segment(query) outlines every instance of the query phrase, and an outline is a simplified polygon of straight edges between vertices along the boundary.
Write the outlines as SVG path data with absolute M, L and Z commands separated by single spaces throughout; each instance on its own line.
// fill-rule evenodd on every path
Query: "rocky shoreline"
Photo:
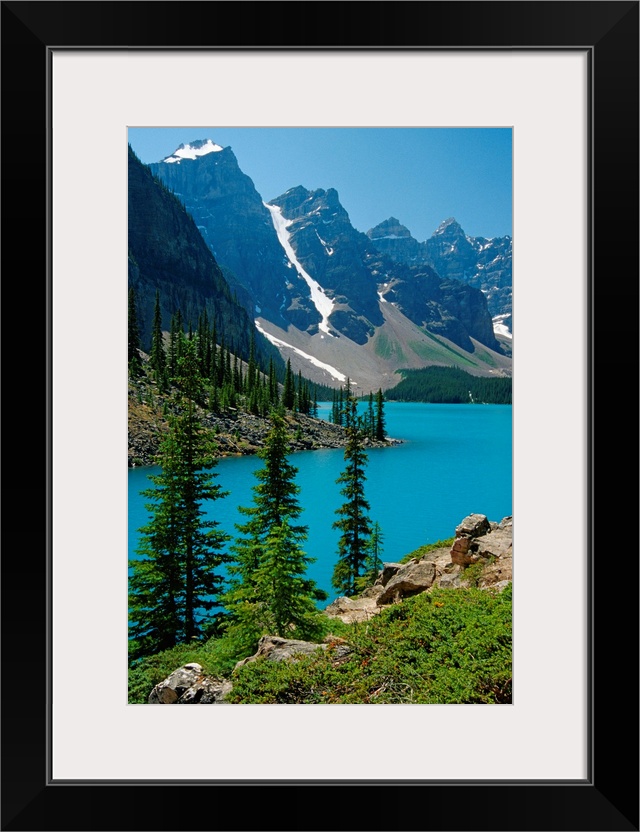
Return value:
M 271 424 L 268 418 L 237 410 L 223 415 L 202 413 L 202 423 L 211 431 L 218 449 L 216 456 L 220 457 L 250 455 L 257 453 L 263 446 Z M 168 428 L 168 423 L 162 414 L 162 410 L 137 401 L 130 394 L 128 417 L 128 468 L 156 465 L 155 457 L 161 441 Z M 290 446 L 292 451 L 343 448 L 346 444 L 346 433 L 344 428 L 324 420 L 297 413 L 288 413 L 286 419 L 290 428 Z M 365 445 L 370 448 L 385 447 L 401 444 L 402 440 L 389 438 L 383 441 L 365 439 Z
M 470 514 L 456 527 L 453 545 L 436 549 L 423 556 L 401 563 L 384 563 L 374 584 L 357 597 L 338 597 L 324 611 L 326 615 L 348 624 L 367 621 L 384 609 L 436 587 L 454 589 L 474 586 L 489 591 L 500 592 L 513 581 L 513 522 L 511 516 L 492 523 L 484 514 Z M 179 667 L 150 691 L 147 704 L 226 704 L 233 687 L 233 679 L 207 676 L 200 664 L 193 662 Z M 265 634 L 260 640 L 256 653 L 237 662 L 234 673 L 246 664 L 258 661 L 283 662 L 314 654 L 318 650 L 330 650 L 336 667 L 352 650 L 345 638 L 329 636 L 321 643 L 308 642 Z

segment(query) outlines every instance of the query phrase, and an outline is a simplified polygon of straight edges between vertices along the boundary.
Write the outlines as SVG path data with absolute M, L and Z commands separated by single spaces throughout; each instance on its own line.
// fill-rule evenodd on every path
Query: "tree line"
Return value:
M 179 309 L 174 312 L 171 319 L 168 343 L 162 330 L 160 296 L 157 290 L 155 300 L 149 354 L 149 368 L 160 393 L 167 393 L 177 382 L 177 369 L 188 342 L 195 343 L 197 369 L 202 381 L 198 403 L 213 413 L 223 413 L 231 409 L 242 408 L 256 415 L 267 416 L 272 408 L 282 403 L 286 409 L 307 415 L 318 416 L 318 396 L 328 396 L 332 390 L 324 385 L 313 384 L 303 377 L 300 371 L 295 376 L 289 359 L 282 372 L 270 357 L 268 367 L 262 367 L 256 355 L 254 330 L 250 335 L 249 354 L 243 362 L 233 344 L 226 340 L 224 331 L 219 331 L 215 323 L 210 321 L 206 308 L 200 314 L 195 329 L 190 321 L 186 324 Z M 128 373 L 132 380 L 139 378 L 144 371 L 141 355 L 142 346 L 137 315 L 135 291 L 132 286 L 129 290 L 128 311 Z
M 474 376 L 458 368 L 432 366 L 418 369 L 402 370 L 403 379 L 394 387 L 388 390 L 386 395 L 388 400 L 418 402 L 468 404 L 480 403 L 489 404 L 512 404 L 512 378 L 491 378 Z

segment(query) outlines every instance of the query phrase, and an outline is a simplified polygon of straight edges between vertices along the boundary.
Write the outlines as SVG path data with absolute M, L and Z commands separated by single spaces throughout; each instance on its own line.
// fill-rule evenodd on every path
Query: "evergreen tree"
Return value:
M 163 335 L 161 323 L 161 312 L 159 290 L 156 291 L 153 322 L 152 329 L 152 337 L 150 359 L 150 364 L 154 372 L 155 378 L 158 385 L 163 390 L 166 386 L 166 359 L 163 341 Z
M 151 519 L 141 530 L 142 536 L 137 553 L 140 558 L 130 560 L 131 575 L 129 586 L 130 633 L 133 638 L 133 659 L 201 636 L 210 612 L 219 602 L 224 580 L 217 570 L 229 557 L 222 549 L 229 536 L 218 530 L 218 521 L 205 519 L 202 505 L 227 496 L 216 482 L 214 448 L 203 429 L 194 404 L 201 392 L 195 345 L 190 342 L 177 370 L 182 394 L 181 413 L 171 417 L 169 432 L 161 444 L 158 459 L 162 472 L 150 477 L 155 486 L 145 492 Z
M 364 485 L 366 478 L 364 471 L 368 460 L 364 445 L 364 437 L 357 415 L 357 404 L 355 398 L 350 397 L 347 403 L 348 412 L 347 443 L 344 454 L 346 466 L 336 483 L 344 485 L 340 492 L 345 498 L 345 502 L 336 512 L 340 518 L 332 526 L 341 532 L 338 544 L 338 559 L 332 577 L 332 585 L 345 596 L 353 595 L 357 588 L 356 581 L 363 571 L 367 553 L 367 543 L 372 531 L 368 513 L 370 507 L 364 492 Z
M 376 430 L 375 426 L 376 424 L 374 409 L 374 401 L 373 392 L 370 392 L 368 400 L 368 404 L 366 422 L 366 433 L 371 439 L 375 438 Z
M 340 387 L 337 394 L 335 405 L 335 416 L 334 423 L 342 426 L 344 423 L 344 398 L 343 389 L 344 388 Z
M 348 376 L 346 382 L 342 396 L 341 402 L 342 404 L 342 423 L 348 429 L 350 425 L 352 412 L 351 403 L 351 396 L 350 392 L 351 386 L 351 382 Z M 354 416 L 357 411 L 358 410 L 354 409 Z
M 140 375 L 142 371 L 142 362 L 140 354 L 140 335 L 135 296 L 135 289 L 131 287 L 128 294 L 128 369 L 130 377 L 134 378 Z
M 269 403 L 276 408 L 279 403 L 279 391 L 277 378 L 275 370 L 275 366 L 272 357 L 270 357 L 269 362 Z
M 171 320 L 168 365 L 168 374 L 171 379 L 175 378 L 178 368 L 178 363 L 182 356 L 184 341 L 184 335 L 182 314 L 179 309 L 173 315 Z
M 376 423 L 375 438 L 382 441 L 386 438 L 386 426 L 384 412 L 384 399 L 381 387 L 378 391 L 376 398 Z
M 293 410 L 295 405 L 295 388 L 294 379 L 291 367 L 290 359 L 287 360 L 282 398 L 282 402 L 285 408 L 289 410 Z
M 257 370 L 255 356 L 255 329 L 252 329 L 250 337 L 250 347 L 246 381 L 247 394 L 251 394 L 256 382 L 257 376 Z
M 209 323 L 207 310 L 205 306 L 199 317 L 197 335 L 197 350 L 200 373 L 204 378 L 208 375 L 208 363 L 210 356 Z
M 296 468 L 287 460 L 290 451 L 286 421 L 279 415 L 272 411 L 271 428 L 259 455 L 264 464 L 255 474 L 259 482 L 253 487 L 254 497 L 252 507 L 240 507 L 240 512 L 248 518 L 246 523 L 236 525 L 240 535 L 232 549 L 236 561 L 228 567 L 232 578 L 232 587 L 223 600 L 232 617 L 230 634 L 248 647 L 255 644 L 261 635 L 268 634 L 305 639 L 319 637 L 322 631 L 322 616 L 314 604 L 318 600 L 326 600 L 327 595 L 305 576 L 307 566 L 314 561 L 304 553 L 302 546 L 307 536 L 307 527 L 294 523 L 303 511 L 298 501 L 299 487 L 295 482 Z
M 339 424 L 339 416 L 338 393 L 334 388 L 332 396 L 332 400 L 331 421 L 335 424 Z
M 367 543 L 367 551 L 363 575 L 356 580 L 356 586 L 359 592 L 374 584 L 382 567 L 383 535 L 377 520 L 373 525 L 371 535 Z

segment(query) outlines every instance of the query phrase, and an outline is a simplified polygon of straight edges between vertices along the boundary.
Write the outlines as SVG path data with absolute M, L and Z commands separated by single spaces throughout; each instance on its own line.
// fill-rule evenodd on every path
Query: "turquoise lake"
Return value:
M 368 451 L 365 492 L 371 507 L 370 519 L 379 523 L 383 537 L 382 560 L 395 561 L 422 545 L 453 536 L 457 525 L 467 514 L 480 513 L 497 522 L 512 514 L 512 407 L 507 405 L 444 405 L 417 403 L 385 403 L 385 413 L 388 436 L 403 440 L 401 445 Z M 337 557 L 338 532 L 332 528 L 336 510 L 343 501 L 336 480 L 345 466 L 342 449 L 296 452 L 289 459 L 298 469 L 296 481 L 300 487 L 299 502 L 305 509 L 299 521 L 308 526 L 306 552 L 317 560 L 309 568 L 309 576 L 330 595 L 327 605 L 337 596 L 331 585 L 331 576 Z M 235 523 L 244 520 L 237 507 L 252 505 L 252 488 L 257 482 L 253 472 L 262 465 L 258 456 L 222 458 L 213 470 L 221 487 L 230 495 L 211 504 L 210 518 L 218 520 L 222 529 L 235 536 Z M 149 519 L 140 491 L 151 486 L 148 475 L 158 471 L 154 466 L 128 470 L 128 534 L 129 556 L 134 558 L 140 529 Z M 329 419 L 330 403 L 319 403 L 319 416 Z

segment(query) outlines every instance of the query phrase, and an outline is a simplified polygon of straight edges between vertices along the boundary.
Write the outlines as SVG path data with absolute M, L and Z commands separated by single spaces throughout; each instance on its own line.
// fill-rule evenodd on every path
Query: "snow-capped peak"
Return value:
M 221 146 L 216 144 L 210 139 L 198 140 L 188 144 L 182 144 L 169 156 L 162 160 L 167 163 L 179 163 L 183 159 L 189 159 L 194 160 L 198 157 L 214 152 L 218 152 L 224 150 Z

